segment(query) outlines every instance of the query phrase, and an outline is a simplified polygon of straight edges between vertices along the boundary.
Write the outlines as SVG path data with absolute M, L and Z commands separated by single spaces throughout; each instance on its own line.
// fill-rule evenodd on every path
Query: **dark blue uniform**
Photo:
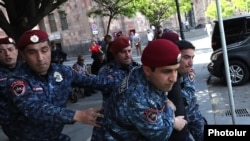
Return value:
M 201 111 L 199 109 L 199 104 L 197 103 L 197 99 L 195 95 L 195 75 L 194 77 L 193 73 L 189 73 L 182 76 L 181 88 L 181 92 L 184 99 L 186 112 L 187 113 L 188 129 L 192 135 L 195 140 L 196 141 L 203 141 L 204 131 L 204 126 L 206 123 L 205 119 L 202 115 Z
M 7 84 L 7 78 L 11 76 L 17 69 L 20 66 L 21 62 L 17 62 L 15 68 L 11 68 L 11 69 L 6 66 L 0 66 L 0 96 L 0 125 L 1 125 L 4 132 L 8 137 L 9 135 L 9 124 L 10 114 L 8 109 L 9 107 L 8 103 L 9 104 L 6 94 L 7 88 L 6 90 Z
M 104 112 L 104 125 L 106 133 L 105 134 L 105 141 L 167 141 L 172 133 L 174 126 L 174 112 L 172 108 L 168 107 L 166 102 L 168 99 L 166 93 L 158 90 L 149 83 L 146 79 L 146 77 L 143 72 L 142 67 L 137 67 L 123 80 L 118 89 L 111 94 L 104 106 L 104 109 L 110 109 Z
M 10 91 L 8 97 L 10 101 L 12 106 L 9 106 L 11 117 L 10 115 L 11 121 L 10 128 L 11 136 L 11 141 L 68 141 L 71 139 L 66 135 L 61 134 L 62 131 L 65 124 L 70 124 L 74 123 L 73 118 L 75 110 L 65 108 L 67 103 L 69 94 L 72 90 L 72 86 L 83 87 L 90 87 L 97 89 L 102 90 L 102 87 L 109 88 L 109 86 L 112 86 L 112 82 L 115 83 L 115 79 L 111 78 L 112 79 L 103 78 L 92 76 L 83 75 L 72 70 L 70 67 L 61 65 L 51 64 L 50 68 L 46 76 L 41 76 L 37 74 L 30 69 L 25 62 L 20 68 L 16 75 L 12 77 L 8 80 L 8 86 L 10 86 Z
M 111 62 L 107 64 L 101 68 L 98 74 L 100 76 L 110 76 L 108 75 L 114 76 L 117 78 L 115 79 L 121 80 L 127 76 L 130 71 L 134 68 L 140 65 L 140 64 L 136 62 L 132 62 L 130 65 L 126 66 L 122 66 L 118 64 L 114 61 L 111 61 Z M 104 138 L 104 132 L 105 128 L 103 126 L 101 127 L 94 127 L 93 129 L 92 138 L 91 136 L 91 141 L 102 141 Z M 103 91 L 102 90 L 103 100 L 103 105 L 104 105 L 107 99 L 110 95 L 112 93 L 113 89 L 107 89 Z M 100 124 L 104 121 L 101 119 L 97 119 L 98 123 Z M 116 86 L 113 86 L 114 90 Z M 109 109 L 105 109 L 103 110 L 107 110 Z M 118 82 L 117 85 L 119 84 Z

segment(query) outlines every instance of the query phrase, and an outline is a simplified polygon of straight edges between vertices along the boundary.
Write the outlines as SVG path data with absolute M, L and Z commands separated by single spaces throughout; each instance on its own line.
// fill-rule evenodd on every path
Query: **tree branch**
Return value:
M 0 6 L 4 7 L 5 9 L 5 4 L 2 2 L 0 2 Z
M 0 28 L 2 28 L 8 36 L 9 36 L 15 39 L 15 35 L 13 30 L 11 26 L 7 20 L 2 10 L 0 10 Z

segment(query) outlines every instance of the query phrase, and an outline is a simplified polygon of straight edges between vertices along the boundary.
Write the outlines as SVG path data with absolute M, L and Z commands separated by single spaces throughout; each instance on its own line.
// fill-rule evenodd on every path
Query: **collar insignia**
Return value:
M 193 73 L 189 73 L 188 76 L 189 81 L 192 82 L 193 82 L 195 77 Z

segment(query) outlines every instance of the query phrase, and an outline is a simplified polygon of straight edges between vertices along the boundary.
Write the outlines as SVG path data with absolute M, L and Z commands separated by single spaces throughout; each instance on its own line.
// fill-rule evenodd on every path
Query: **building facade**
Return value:
M 62 48 L 64 52 L 68 53 L 70 56 L 74 56 L 80 53 L 85 54 L 89 54 L 88 49 L 91 39 L 102 40 L 103 36 L 106 35 L 108 22 L 107 18 L 94 17 L 94 18 L 87 16 L 87 11 L 90 10 L 93 4 L 91 0 L 71 0 L 62 5 L 59 10 L 55 10 L 41 21 L 39 24 L 39 28 L 47 31 L 50 35 L 50 40 L 56 43 L 60 47 Z M 112 34 L 119 31 L 123 31 L 123 34 L 128 35 L 129 30 L 135 30 L 140 33 L 146 31 L 149 27 L 148 22 L 145 17 L 138 13 L 135 18 L 129 19 L 125 17 L 121 16 L 118 20 L 112 20 L 110 27 L 110 35 L 114 35 Z
M 89 54 L 88 49 L 91 39 L 97 39 L 101 40 L 104 35 L 106 35 L 108 22 L 108 18 L 92 17 L 88 17 L 87 12 L 95 3 L 92 2 L 92 0 L 70 0 L 63 4 L 60 8 L 55 10 L 47 16 L 40 22 L 36 28 L 39 28 L 48 32 L 50 40 L 56 43 L 56 45 L 60 48 L 70 56 L 75 56 L 80 53 L 83 54 Z M 138 12 L 134 18 L 128 18 L 121 16 L 120 18 L 112 20 L 109 34 L 112 35 L 116 32 L 121 31 L 126 35 L 128 35 L 130 30 L 134 30 L 139 33 L 142 39 L 146 41 L 146 30 L 150 28 L 149 23 L 145 17 Z M 192 5 L 193 15 L 192 20 L 194 20 L 194 25 L 200 24 L 205 24 L 206 22 L 205 14 L 206 8 L 211 2 L 211 0 L 202 0 L 202 2 L 199 0 L 193 0 Z M 178 30 L 178 23 L 177 14 L 171 17 L 165 21 L 162 25 L 171 29 Z M 187 20 L 187 16 L 184 14 L 182 14 L 182 21 Z M 0 35 L 4 35 L 3 31 Z

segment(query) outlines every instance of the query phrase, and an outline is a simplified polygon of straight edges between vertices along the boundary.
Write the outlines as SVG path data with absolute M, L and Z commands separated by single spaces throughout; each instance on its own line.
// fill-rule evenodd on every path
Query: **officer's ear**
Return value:
M 145 66 L 143 66 L 143 71 L 148 79 L 148 77 L 149 77 L 152 72 L 152 71 L 151 67 Z

